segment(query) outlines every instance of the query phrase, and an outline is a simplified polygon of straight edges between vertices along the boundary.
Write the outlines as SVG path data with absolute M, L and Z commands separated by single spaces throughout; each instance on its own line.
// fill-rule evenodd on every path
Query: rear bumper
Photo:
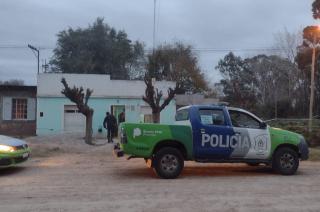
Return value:
M 122 150 L 121 149 L 119 144 L 115 144 L 114 147 L 113 151 L 113 155 L 118 158 L 121 157 L 125 156 L 124 155 L 124 151 Z

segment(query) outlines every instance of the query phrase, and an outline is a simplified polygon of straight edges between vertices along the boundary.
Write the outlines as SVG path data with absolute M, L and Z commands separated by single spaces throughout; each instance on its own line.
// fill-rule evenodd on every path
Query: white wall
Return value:
M 88 88 L 93 89 L 92 97 L 107 97 L 130 98 L 140 98 L 144 95 L 145 91 L 145 84 L 143 81 L 123 80 L 111 80 L 109 75 L 83 74 L 67 74 L 47 73 L 38 74 L 37 97 L 62 97 L 61 90 L 62 92 L 63 86 L 60 80 L 64 77 L 70 87 L 76 86 L 77 87 L 81 86 L 85 89 Z M 163 91 L 164 96 L 168 95 L 167 94 L 167 88 L 176 86 L 174 82 L 162 81 L 156 81 L 155 87 Z

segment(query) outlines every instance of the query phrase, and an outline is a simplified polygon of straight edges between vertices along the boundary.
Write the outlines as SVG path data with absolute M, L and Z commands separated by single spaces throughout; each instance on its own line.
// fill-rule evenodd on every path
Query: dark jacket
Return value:
M 112 115 L 107 115 L 104 120 L 103 123 L 104 128 L 108 128 L 112 130 L 114 130 L 115 129 L 117 124 L 116 121 L 115 117 Z

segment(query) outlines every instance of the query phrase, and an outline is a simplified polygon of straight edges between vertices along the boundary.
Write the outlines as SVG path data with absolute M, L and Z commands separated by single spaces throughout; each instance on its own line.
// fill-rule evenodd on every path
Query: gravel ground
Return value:
M 182 175 L 179 179 L 171 180 L 158 179 L 151 169 L 147 168 L 143 159 L 133 159 L 128 161 L 124 158 L 117 159 L 112 156 L 112 144 L 101 146 L 89 146 L 76 136 L 70 135 L 66 136 L 36 137 L 26 139 L 33 149 L 33 156 L 29 161 L 22 165 L 13 168 L 0 170 L 0 211 L 6 212 L 19 211 L 33 212 L 40 211 L 55 211 L 59 212 L 68 211 L 86 212 L 91 211 L 148 211 L 152 212 L 181 211 L 185 212 L 192 211 L 302 211 L 320 211 L 320 162 L 302 162 L 297 174 L 293 176 L 281 176 L 272 173 L 270 169 L 262 166 L 258 167 L 251 167 L 240 164 L 199 164 L 192 162 L 187 162 Z

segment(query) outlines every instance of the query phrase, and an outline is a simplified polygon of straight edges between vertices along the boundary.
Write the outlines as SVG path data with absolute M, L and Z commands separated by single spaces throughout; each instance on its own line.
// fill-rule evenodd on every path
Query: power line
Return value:
M 282 52 L 283 50 L 284 49 L 276 48 L 268 48 L 262 47 L 260 48 L 194 48 L 190 49 L 194 52 L 199 53 L 213 53 L 230 52 L 269 52 Z M 146 52 L 151 52 L 152 50 L 147 49 Z
M 156 40 L 155 42 L 156 36 L 156 6 L 157 2 L 158 1 L 154 0 L 154 15 L 153 19 L 154 17 L 153 22 L 153 53 L 155 48 L 155 44 Z
M 28 49 L 28 46 L 26 45 L 1 45 L 0 43 L 0 49 Z M 41 47 L 37 47 L 41 50 L 49 50 L 54 49 L 54 47 L 46 46 L 39 46 Z
M 198 53 L 214 53 L 233 52 L 281 52 L 284 50 L 280 48 L 256 47 L 252 48 L 221 48 L 211 47 L 207 47 L 205 48 L 192 48 L 192 51 Z M 28 46 L 26 45 L 7 45 L 3 44 L 2 46 L 0 43 L 0 49 L 28 49 Z M 56 47 L 46 46 L 38 46 L 39 50 L 52 50 Z M 153 49 L 146 49 L 146 53 L 152 53 Z

